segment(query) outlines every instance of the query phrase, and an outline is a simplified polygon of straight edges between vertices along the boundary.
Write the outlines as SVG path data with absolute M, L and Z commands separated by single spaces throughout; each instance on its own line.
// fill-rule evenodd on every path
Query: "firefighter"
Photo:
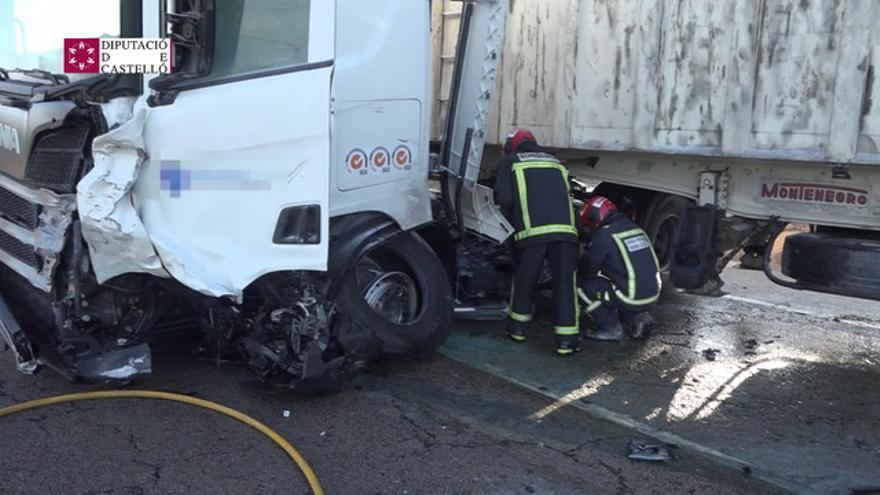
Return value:
M 513 341 L 522 342 L 534 312 L 533 299 L 538 282 L 547 260 L 552 277 L 553 299 L 553 317 L 558 355 L 570 355 L 579 350 L 580 339 L 578 323 L 578 309 L 575 282 L 577 264 L 578 242 L 575 214 L 570 197 L 568 170 L 557 158 L 539 146 L 534 135 L 527 129 L 515 129 L 508 135 L 504 148 L 504 155 L 497 169 L 494 191 L 495 200 L 515 229 L 516 271 L 512 285 L 507 334 Z
M 587 239 L 587 246 L 578 268 L 578 295 L 597 328 L 585 333 L 587 337 L 600 340 L 617 341 L 625 337 L 621 317 L 626 322 L 633 338 L 644 338 L 650 331 L 654 323 L 648 311 L 658 299 L 661 288 L 661 280 L 656 256 L 647 234 L 626 216 L 618 211 L 616 205 L 606 197 L 596 196 L 586 202 L 580 214 L 580 224 Z

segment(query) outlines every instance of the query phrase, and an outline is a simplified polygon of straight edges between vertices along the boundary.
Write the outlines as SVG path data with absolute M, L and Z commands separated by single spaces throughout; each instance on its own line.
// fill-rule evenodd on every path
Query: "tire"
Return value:
M 782 273 L 800 282 L 820 286 L 827 288 L 830 292 L 873 299 L 880 299 L 880 240 L 855 238 L 823 233 L 804 233 L 789 236 L 786 240 L 783 252 Z
M 652 243 L 662 272 L 667 274 L 671 263 L 672 247 L 676 230 L 681 221 L 683 212 L 687 207 L 692 206 L 694 202 L 684 197 L 662 194 L 658 194 L 653 200 L 645 215 L 642 226 Z
M 414 233 L 404 232 L 392 238 L 366 255 L 353 270 L 348 273 L 342 284 L 337 300 L 339 310 L 356 324 L 367 330 L 381 342 L 383 352 L 417 358 L 423 358 L 432 354 L 444 341 L 451 327 L 454 307 L 453 296 L 446 270 L 440 260 L 427 243 Z M 417 299 L 417 304 L 411 305 L 413 293 Z

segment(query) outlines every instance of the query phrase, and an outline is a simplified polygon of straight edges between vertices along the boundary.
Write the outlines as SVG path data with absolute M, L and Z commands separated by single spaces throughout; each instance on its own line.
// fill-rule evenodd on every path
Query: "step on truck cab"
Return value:
M 448 331 L 452 315 L 456 248 L 455 207 L 475 195 L 476 184 L 454 174 L 444 187 L 455 200 L 436 201 L 429 188 L 432 66 L 430 2 L 406 0 L 268 0 L 257 2 L 205 0 L 70 0 L 62 1 L 0 0 L 0 269 L 0 334 L 17 355 L 19 370 L 32 372 L 44 363 L 69 376 L 91 380 L 131 379 L 151 372 L 150 341 L 163 332 L 193 332 L 195 352 L 212 361 L 242 361 L 269 385 L 303 389 L 331 390 L 383 352 L 419 356 L 433 352 Z M 507 9 L 506 0 L 466 1 L 472 21 L 464 34 L 477 41 L 459 75 L 478 74 L 457 96 L 457 121 L 470 124 L 445 146 L 453 149 L 434 168 L 450 170 L 455 156 L 472 179 L 479 166 L 486 120 Z M 171 74 L 64 74 L 64 38 L 166 38 L 174 44 Z

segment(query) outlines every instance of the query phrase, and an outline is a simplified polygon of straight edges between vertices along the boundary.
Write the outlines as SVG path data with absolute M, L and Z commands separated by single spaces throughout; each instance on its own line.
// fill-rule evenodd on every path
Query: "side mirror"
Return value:
M 183 10 L 185 4 L 186 11 L 176 12 L 164 12 L 163 16 L 168 28 L 168 33 L 173 46 L 173 73 L 152 79 L 148 85 L 155 93 L 148 99 L 151 106 L 169 104 L 173 102 L 178 92 L 175 87 L 186 81 L 208 75 L 212 69 L 214 44 L 214 0 L 180 0 L 173 2 Z

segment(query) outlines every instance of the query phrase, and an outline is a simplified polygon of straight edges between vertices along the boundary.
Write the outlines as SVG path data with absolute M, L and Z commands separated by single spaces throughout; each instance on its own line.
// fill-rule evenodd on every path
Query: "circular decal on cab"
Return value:
M 396 148 L 392 154 L 393 161 L 395 166 L 399 169 L 409 170 L 412 166 L 412 153 L 409 147 L 402 145 Z
M 387 171 L 391 161 L 391 157 L 387 149 L 383 147 L 377 147 L 373 152 L 370 157 L 370 162 L 375 170 L 380 170 Z
M 368 172 L 368 158 L 366 153 L 362 150 L 358 149 L 354 149 L 346 156 L 346 166 L 349 172 L 361 175 L 366 175 Z

